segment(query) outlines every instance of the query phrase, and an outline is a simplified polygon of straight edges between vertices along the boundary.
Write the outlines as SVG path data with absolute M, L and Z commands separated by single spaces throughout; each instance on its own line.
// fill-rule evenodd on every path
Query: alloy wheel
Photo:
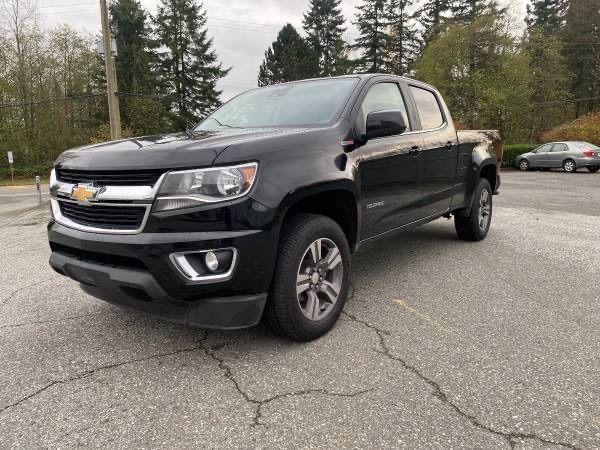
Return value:
M 529 164 L 527 160 L 524 159 L 520 161 L 519 167 L 521 171 L 527 171 L 529 167 Z
M 336 244 L 330 239 L 322 238 L 314 241 L 305 252 L 300 263 L 297 276 L 296 291 L 298 304 L 305 317 L 312 321 L 318 321 L 329 315 L 338 299 L 342 288 L 343 274 L 342 254 Z
M 575 169 L 575 162 L 569 160 L 564 163 L 564 168 L 566 172 L 573 172 Z
M 480 200 L 479 216 L 478 220 L 479 226 L 482 231 L 485 231 L 489 225 L 491 213 L 491 197 L 489 191 L 485 189 L 481 191 Z

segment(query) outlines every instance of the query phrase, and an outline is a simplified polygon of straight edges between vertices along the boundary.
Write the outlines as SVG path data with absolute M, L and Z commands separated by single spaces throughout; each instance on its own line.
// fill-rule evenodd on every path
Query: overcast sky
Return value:
M 287 23 L 291 23 L 300 30 L 303 12 L 307 9 L 309 0 L 203 0 L 208 14 L 208 24 L 209 34 L 214 38 L 214 46 L 224 67 L 233 67 L 228 76 L 219 83 L 219 88 L 223 90 L 223 99 L 225 100 L 240 92 L 256 86 L 258 68 L 263 58 L 265 50 L 275 39 L 280 28 Z M 38 0 L 39 18 L 42 24 L 54 25 L 66 23 L 80 30 L 92 33 L 98 33 L 100 28 L 99 0 Z M 347 21 L 347 39 L 351 40 L 355 37 L 356 29 L 349 21 L 354 20 L 356 7 L 362 0 L 342 0 L 343 12 Z M 524 16 L 526 0 L 502 0 L 509 6 L 515 22 L 520 22 Z M 141 4 L 153 15 L 156 11 L 156 6 L 160 0 L 141 0 Z

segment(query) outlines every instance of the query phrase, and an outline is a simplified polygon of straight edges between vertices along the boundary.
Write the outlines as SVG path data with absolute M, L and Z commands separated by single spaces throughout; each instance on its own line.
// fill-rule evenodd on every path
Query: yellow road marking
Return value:
M 419 311 L 413 307 L 407 304 L 406 300 L 398 299 L 394 299 L 393 302 L 403 307 L 410 312 L 419 318 L 427 322 L 432 325 L 436 328 L 446 333 L 452 334 L 456 334 L 458 333 L 454 330 L 445 326 L 433 318 L 426 314 Z

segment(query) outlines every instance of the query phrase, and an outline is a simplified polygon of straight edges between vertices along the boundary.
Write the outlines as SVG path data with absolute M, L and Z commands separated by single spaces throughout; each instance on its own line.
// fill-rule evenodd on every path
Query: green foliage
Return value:
M 502 167 L 512 167 L 517 156 L 531 151 L 538 147 L 541 144 L 513 144 L 511 145 L 504 145 L 504 151 L 502 161 Z
M 303 21 L 304 30 L 307 35 L 306 40 L 311 51 L 315 66 L 313 77 L 339 75 L 347 73 L 348 63 L 346 45 L 343 39 L 343 33 L 347 30 L 344 26 L 345 20 L 341 10 L 341 0 L 311 0 L 308 12 L 304 14 Z
M 567 3 L 565 0 L 531 0 L 527 7 L 527 15 L 525 20 L 530 30 L 534 29 L 546 34 L 555 34 L 559 32 L 564 25 L 564 19 Z
M 516 140 L 518 136 L 511 136 L 511 130 L 520 127 L 529 114 L 528 100 L 530 95 L 529 84 L 528 57 L 520 52 L 515 38 L 507 31 L 506 19 L 495 15 L 488 15 L 481 17 L 469 25 L 455 26 L 444 32 L 427 47 L 416 66 L 416 74 L 417 78 L 436 86 L 443 95 L 454 117 L 470 128 L 487 129 L 500 129 L 506 143 Z
M 542 134 L 542 142 L 548 142 L 565 140 L 578 141 L 585 141 L 600 146 L 600 113 L 591 113 L 573 121 L 561 125 Z
M 530 128 L 529 139 L 537 140 L 542 132 L 564 121 L 566 111 L 564 101 L 572 97 L 569 90 L 570 78 L 570 72 L 564 54 L 564 45 L 561 39 L 556 35 L 546 33 L 537 28 L 531 28 L 525 37 L 522 46 L 525 53 L 529 55 L 530 92 L 530 102 L 534 107 L 528 124 Z
M 438 36 L 447 22 L 449 13 L 451 8 L 451 0 L 426 0 L 417 12 L 417 16 L 421 25 L 423 28 L 422 39 L 425 45 L 429 43 Z
M 43 163 L 35 164 L 26 164 L 20 163 L 14 165 L 14 179 L 17 180 L 28 179 L 37 176 L 44 178 L 48 177 L 53 165 L 54 161 L 52 160 Z M 0 166 L 0 180 L 11 180 L 11 174 L 10 167 L 7 163 L 3 163 Z
M 143 10 L 138 0 L 118 0 L 110 4 L 111 28 L 116 41 L 118 53 L 116 57 L 116 67 L 120 92 L 154 94 L 156 87 L 154 72 L 158 61 L 155 52 L 157 45 L 156 41 L 151 38 L 151 31 L 147 19 L 147 12 Z M 124 109 L 125 116 L 128 111 Z
M 298 80 L 312 77 L 314 74 L 314 66 L 311 51 L 306 41 L 302 38 L 291 24 L 286 24 L 279 33 L 276 42 L 275 40 L 265 53 L 265 58 L 260 67 L 258 81 L 259 86 L 264 86 L 278 83 Z
M 412 5 L 412 0 L 388 0 L 387 7 L 387 18 L 389 26 L 389 45 L 386 65 L 389 72 L 399 75 L 408 75 L 412 68 L 413 63 L 418 53 L 420 45 L 418 35 L 414 24 L 408 11 Z
M 576 103 L 575 117 L 600 109 L 600 99 L 594 97 L 600 97 L 600 9 L 598 5 L 598 0 L 570 0 L 566 15 L 566 23 L 563 35 L 563 39 L 565 43 L 565 52 L 571 71 L 574 75 L 572 79 L 571 91 L 574 97 L 583 100 Z
M 194 124 L 222 104 L 219 98 L 221 93 L 216 87 L 217 81 L 226 75 L 230 69 L 223 69 L 213 48 L 213 42 L 208 36 L 206 26 L 206 14 L 202 6 L 194 0 L 161 0 L 155 21 L 157 34 L 161 44 L 169 50 L 160 55 L 160 78 L 162 95 L 171 97 L 170 108 L 174 125 L 179 129 L 183 129 Z
M 33 165 L 52 160 L 65 149 L 87 142 L 94 128 L 104 121 L 106 104 L 96 89 L 96 77 L 102 67 L 92 48 L 92 39 L 66 26 L 45 30 L 40 29 L 34 20 L 13 9 L 0 14 L 13 14 L 12 20 L 20 26 L 4 28 L 0 37 L 0 89 L 0 149 L 3 153 L 8 150 L 13 151 L 18 164 Z
M 369 73 L 386 72 L 386 63 L 389 59 L 390 37 L 388 33 L 387 6 L 387 0 L 363 0 L 363 3 L 357 7 L 358 11 L 355 22 L 360 34 L 355 43 L 350 47 L 360 52 L 360 55 L 356 62 L 357 69 L 362 72 Z
M 506 8 L 501 9 L 498 4 L 498 0 L 456 0 L 451 4 L 452 20 L 453 23 L 466 25 L 470 24 L 479 18 L 486 15 L 501 16 L 506 13 Z

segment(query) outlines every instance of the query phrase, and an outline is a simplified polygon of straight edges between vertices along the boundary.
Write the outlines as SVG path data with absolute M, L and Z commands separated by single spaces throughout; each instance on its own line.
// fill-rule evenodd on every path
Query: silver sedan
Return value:
M 577 141 L 567 141 L 563 142 L 554 142 L 542 145 L 531 152 L 520 155 L 515 159 L 515 166 L 524 171 L 532 169 L 542 169 L 561 168 L 566 172 L 575 172 L 580 168 L 586 167 L 591 172 L 597 172 L 600 168 L 600 147 L 594 145 L 589 143 Z

